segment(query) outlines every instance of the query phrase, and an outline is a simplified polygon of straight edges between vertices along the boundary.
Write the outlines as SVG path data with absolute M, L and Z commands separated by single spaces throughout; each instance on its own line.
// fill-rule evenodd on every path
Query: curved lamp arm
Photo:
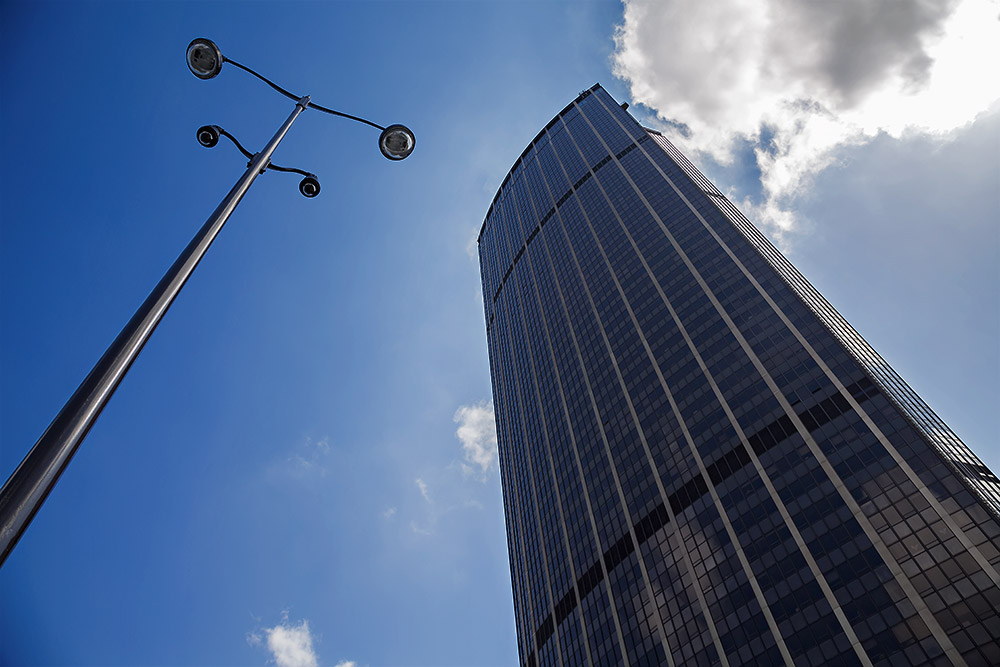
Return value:
M 199 128 L 196 135 L 199 143 L 206 148 L 211 148 L 217 145 L 220 138 L 225 135 L 251 163 L 257 155 L 251 153 L 230 133 L 218 125 L 207 125 Z M 296 168 L 279 166 L 268 160 L 261 171 L 271 170 L 288 173 L 296 173 L 305 177 L 299 185 L 300 192 L 309 199 L 319 194 L 320 186 L 315 174 Z
M 254 70 L 227 57 L 223 56 L 223 61 L 231 64 L 249 73 L 264 82 L 278 92 L 290 99 L 297 100 L 301 97 L 296 95 L 276 84 Z M 385 127 L 363 118 L 334 110 L 318 104 L 310 102 L 308 107 L 328 114 L 346 118 L 360 122 L 384 131 Z

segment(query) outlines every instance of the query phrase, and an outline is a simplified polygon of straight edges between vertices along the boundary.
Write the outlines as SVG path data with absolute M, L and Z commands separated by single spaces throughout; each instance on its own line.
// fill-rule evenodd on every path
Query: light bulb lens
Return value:
M 218 46 L 210 40 L 203 38 L 194 39 L 189 45 L 186 53 L 188 67 L 195 76 L 202 79 L 209 79 L 219 74 L 223 63 L 223 57 Z
M 320 192 L 320 185 L 317 179 L 311 176 L 304 177 L 299 185 L 300 193 L 307 198 L 312 198 L 317 196 Z
M 412 152 L 415 146 L 415 137 L 411 130 L 402 125 L 396 124 L 388 127 L 383 131 L 379 139 L 379 146 L 382 153 L 386 158 L 396 161 L 401 160 L 409 156 Z

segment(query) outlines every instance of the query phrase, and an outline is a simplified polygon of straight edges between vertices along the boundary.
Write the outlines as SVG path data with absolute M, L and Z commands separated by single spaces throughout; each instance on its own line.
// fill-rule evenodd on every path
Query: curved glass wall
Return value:
M 520 658 L 522 665 L 1000 664 L 1000 483 L 829 304 L 664 137 L 643 128 L 598 85 L 578 95 L 526 148 L 501 186 L 484 222 L 479 245 Z

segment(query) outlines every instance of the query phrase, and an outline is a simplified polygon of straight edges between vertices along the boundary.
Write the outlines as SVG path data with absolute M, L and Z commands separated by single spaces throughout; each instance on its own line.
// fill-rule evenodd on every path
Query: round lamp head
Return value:
M 206 148 L 211 148 L 218 144 L 220 136 L 219 127 L 212 125 L 207 125 L 199 128 L 196 135 L 199 143 Z
M 396 161 L 401 160 L 409 156 L 412 152 L 415 146 L 415 138 L 413 133 L 406 127 L 400 124 L 396 124 L 388 127 L 383 131 L 379 139 L 379 147 L 382 153 L 386 158 Z
M 308 176 L 303 178 L 299 185 L 299 189 L 302 195 L 308 198 L 316 197 L 320 191 L 320 185 L 317 179 L 313 176 Z
M 209 79 L 218 75 L 221 70 L 223 62 L 223 57 L 218 46 L 210 40 L 203 38 L 199 38 L 192 41 L 188 46 L 186 56 L 188 67 L 195 76 L 202 79 Z

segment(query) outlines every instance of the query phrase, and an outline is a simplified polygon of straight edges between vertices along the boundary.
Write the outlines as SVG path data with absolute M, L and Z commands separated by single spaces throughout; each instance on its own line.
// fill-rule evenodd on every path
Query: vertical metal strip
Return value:
M 556 497 L 558 514 L 571 578 L 570 585 L 576 594 L 581 633 L 581 642 L 584 647 L 588 664 L 593 664 L 580 597 L 576 585 L 578 578 L 572 552 L 572 546 L 567 531 L 563 505 L 548 432 L 548 426 L 541 400 L 541 393 L 533 350 L 528 354 L 534 385 L 537 408 L 542 425 L 542 432 L 548 460 L 553 487 Z M 530 250 L 526 249 L 525 256 L 532 279 L 528 281 L 536 297 L 539 315 L 543 317 L 541 300 L 538 295 L 538 287 L 534 277 Z M 531 350 L 532 335 L 528 332 L 525 310 L 519 290 L 517 294 L 521 309 L 522 324 L 524 328 L 525 337 Z M 530 198 L 530 188 L 525 175 L 523 186 Z M 558 632 L 558 622 L 553 608 L 554 633 Z M 514 212 L 524 227 L 519 208 L 515 207 Z M 533 206 L 529 200 L 528 204 Z
M 647 570 L 631 520 L 631 515 L 625 498 L 615 460 L 610 447 L 600 411 L 598 407 L 588 371 L 582 355 L 580 346 L 567 308 L 563 299 L 563 304 L 577 357 L 586 386 L 590 402 L 601 437 L 610 470 L 615 484 L 615 488 L 628 530 L 636 547 L 636 556 L 650 600 L 656 601 Z M 566 231 L 561 211 L 557 208 L 553 218 L 558 220 L 572 258 L 592 307 L 593 303 L 576 254 Z M 659 624 L 661 640 L 668 663 L 673 663 L 672 655 L 667 643 L 658 607 L 656 609 L 657 620 Z M 542 174 L 552 204 L 557 203 L 543 172 Z M 566 173 L 551 141 L 549 146 L 563 172 Z M 595 321 L 603 334 L 603 326 L 594 309 Z M 612 364 L 616 364 L 611 354 Z M 562 290 L 560 286 L 560 295 L 562 300 Z
M 513 362 L 511 368 L 515 377 L 514 390 L 519 408 L 521 433 L 525 450 L 522 454 L 522 459 L 526 464 L 529 475 L 529 481 L 533 503 L 535 521 L 538 538 L 538 546 L 541 552 L 545 585 L 548 596 L 548 606 L 550 615 L 555 619 L 555 598 L 552 591 L 549 560 L 542 525 L 532 455 L 529 450 L 530 440 L 525 420 L 524 403 L 520 388 L 517 358 L 514 348 L 514 335 L 507 337 L 509 355 Z M 518 311 L 518 319 L 524 324 L 524 314 L 521 308 L 519 292 L 516 288 L 514 298 L 507 294 L 513 308 L 515 303 Z M 562 650 L 558 636 L 553 637 L 559 664 L 563 664 Z M 507 200 L 508 205 L 516 199 L 512 181 Z M 501 209 L 501 215 L 505 222 L 505 229 L 510 223 Z M 516 276 L 512 273 L 510 279 L 516 281 Z M 507 322 L 512 325 L 513 316 Z M 533 650 L 540 650 L 536 645 Z M 530 636 L 534 639 L 534 631 Z
M 517 468 L 513 459 L 513 443 L 507 442 L 507 448 L 511 453 L 507 464 L 512 513 L 514 543 L 508 546 L 513 550 L 511 557 L 515 564 L 517 577 L 514 581 L 515 604 L 520 607 L 517 617 L 521 626 L 520 636 L 524 638 L 522 665 L 527 665 L 527 656 L 531 654 L 533 646 L 528 643 L 533 635 L 530 629 L 533 621 L 531 598 L 531 592 L 525 588 L 517 586 L 517 582 L 527 582 L 526 569 L 529 561 L 524 540 L 523 516 L 524 508 L 520 500 L 520 492 L 517 481 Z M 504 394 L 498 402 L 499 409 L 503 414 L 503 419 L 498 426 L 510 422 L 504 405 L 507 400 L 507 378 L 502 378 L 500 383 L 504 390 Z M 497 352 L 500 362 L 498 369 L 506 369 L 506 355 L 502 350 Z M 506 329 L 506 322 L 500 320 L 496 322 L 498 329 Z M 502 332 L 496 335 L 501 338 L 510 334 Z M 500 429 L 502 433 L 507 429 Z
M 658 376 L 681 428 L 686 442 L 703 478 L 739 560 L 777 645 L 787 665 L 793 665 L 793 661 L 758 581 L 718 494 L 710 480 L 704 460 L 698 450 L 675 401 L 657 364 L 656 367 Z M 710 385 L 716 393 L 718 390 L 694 343 L 659 283 L 655 278 L 645 259 L 638 250 L 630 234 L 625 230 L 634 249 L 657 290 L 660 297 Z M 662 222 L 650 206 L 617 158 L 611 160 L 616 164 L 646 207 L 662 227 Z M 599 139 L 610 154 L 610 149 L 598 133 Z M 724 409 L 726 404 L 720 399 Z
M 507 333 L 507 345 L 508 363 L 503 367 L 512 379 L 511 401 L 516 399 L 520 416 L 519 424 L 522 435 L 524 450 L 516 450 L 511 446 L 511 462 L 516 465 L 518 458 L 528 473 L 528 488 L 532 501 L 533 516 L 524 521 L 534 519 L 539 539 L 534 548 L 541 548 L 541 564 L 548 594 L 548 605 L 549 613 L 554 613 L 554 604 L 548 577 L 548 564 L 540 528 L 540 515 L 534 483 L 534 477 L 524 425 L 523 403 L 520 398 L 520 391 L 517 380 L 517 359 L 514 349 L 514 321 L 512 316 L 508 316 L 504 322 Z M 507 211 L 514 196 L 512 187 L 495 211 L 500 223 L 499 227 L 507 241 L 511 259 L 516 255 L 511 240 L 510 220 L 507 215 Z M 529 644 L 526 648 L 528 655 L 536 652 L 535 638 L 535 630 L 543 620 L 534 618 L 535 598 L 529 577 L 524 577 L 520 580 L 525 582 L 530 602 L 529 621 L 526 628 Z M 525 530 L 521 540 L 525 558 L 524 563 L 529 563 L 529 542 L 531 535 Z M 505 289 L 499 302 L 502 307 L 504 299 L 513 306 L 515 298 Z M 522 480 L 519 475 L 514 475 L 514 483 L 519 486 Z M 524 504 L 519 502 L 520 510 L 524 510 Z M 561 654 L 557 641 L 557 654 Z M 517 471 L 523 474 L 523 470 Z
M 515 559 L 519 575 L 513 587 L 515 592 L 515 603 L 519 602 L 521 607 L 520 620 L 522 628 L 519 634 L 524 640 L 522 663 L 527 665 L 527 659 L 534 651 L 534 610 L 530 586 L 519 589 L 516 582 L 528 582 L 525 569 L 529 562 L 528 551 L 525 543 L 524 512 L 524 505 L 520 500 L 520 489 L 517 476 L 516 455 L 512 443 L 507 443 L 510 457 L 507 463 L 509 474 L 514 523 L 516 531 L 516 544 L 512 545 L 521 555 Z M 512 361 L 498 343 L 499 371 L 500 380 L 499 384 L 506 394 L 510 390 L 506 388 Z M 500 332 L 494 331 L 494 335 L 502 339 L 510 336 L 509 321 L 505 318 L 497 318 L 495 323 Z M 503 419 L 499 426 L 508 422 L 508 400 L 500 400 L 497 404 L 497 412 L 503 415 Z M 501 223 L 493 228 L 493 234 L 503 234 L 502 240 L 506 242 L 506 234 Z M 499 203 L 494 209 L 495 216 L 501 216 Z M 504 306 L 501 299 L 494 306 L 495 310 Z
M 514 553 L 517 539 L 515 511 L 513 507 L 513 493 L 510 487 L 510 481 L 511 473 L 508 468 L 505 455 L 500 454 L 499 460 L 505 523 L 506 528 L 509 554 L 509 567 L 511 572 L 513 595 L 513 602 L 515 610 L 515 622 L 517 626 L 520 615 L 517 608 L 519 607 L 517 588 L 513 583 L 518 581 L 519 563 Z M 491 373 L 493 394 L 495 398 L 494 407 L 494 412 L 499 444 L 502 428 L 500 383 L 498 377 L 499 373 Z M 491 332 L 488 328 L 487 333 L 491 369 L 499 368 L 499 360 L 493 349 L 496 337 L 495 329 Z
M 668 506 L 669 501 L 652 459 L 648 445 L 635 411 L 634 404 L 623 379 L 616 357 L 597 309 L 588 283 L 559 212 L 557 216 L 567 244 L 603 342 L 606 348 L 634 424 L 637 433 L 651 468 L 662 502 Z M 602 424 L 601 429 L 612 465 L 620 502 L 626 514 L 629 533 L 635 546 L 636 555 L 647 591 L 653 606 L 660 632 L 662 645 L 668 662 L 673 663 L 672 653 L 667 637 L 659 607 L 655 602 L 656 598 L 642 553 L 642 545 L 637 537 L 631 516 L 610 452 Z M 593 236 L 599 250 L 617 284 L 603 248 L 593 231 L 588 214 L 578 196 L 574 198 Z M 555 145 L 550 142 L 551 149 L 567 181 L 572 181 L 560 157 Z M 560 119 L 567 136 L 573 139 L 564 121 Z M 723 652 L 719 651 L 720 656 L 724 664 L 729 664 Z M 713 641 L 718 639 L 714 632 L 714 623 L 708 623 L 713 631 Z M 697 581 L 690 569 L 693 585 L 697 588 Z M 596 403 L 593 409 L 597 412 Z M 577 189 L 573 188 L 574 196 Z M 599 424 L 603 421 L 598 417 Z
M 581 484 L 585 492 L 584 498 L 586 503 L 589 521 L 597 549 L 597 559 L 601 566 L 603 577 L 602 581 L 607 589 L 610 610 L 615 627 L 624 663 L 628 665 L 627 649 L 625 644 L 610 582 L 609 575 L 603 560 L 604 549 L 596 523 L 587 482 L 580 458 L 573 425 L 558 368 L 558 362 L 552 347 L 551 335 L 541 302 L 540 307 L 545 323 L 547 341 L 550 352 L 553 367 L 559 386 L 560 399 L 566 420 L 567 430 L 570 434 L 573 451 Z M 546 265 L 550 268 L 569 331 L 573 335 L 572 328 L 561 287 L 558 280 L 544 229 L 539 232 L 539 238 L 542 242 L 547 260 Z M 528 192 L 537 218 L 539 209 L 534 202 L 534 197 Z M 581 616 L 583 612 L 582 600 L 580 600 Z M 534 277 L 534 264 L 529 264 L 532 268 Z M 542 173 L 540 164 L 538 173 Z
M 728 660 L 708 604 L 695 572 L 690 553 L 685 546 L 683 539 L 677 530 L 678 524 L 657 467 L 621 374 L 616 362 L 615 366 L 619 381 L 626 395 L 634 425 L 642 443 L 650 470 L 673 527 L 671 531 L 677 542 L 679 553 L 690 578 L 714 645 L 723 665 L 728 665 Z M 581 204 L 580 208 L 584 215 L 590 232 L 619 294 L 655 373 L 671 407 L 675 419 L 687 436 L 689 447 L 694 447 L 684 420 L 650 347 L 646 336 L 639 323 L 603 246 L 598 238 L 588 215 Z M 590 172 L 594 181 L 643 265 L 648 268 L 622 221 L 620 216 L 592 168 Z M 565 130 L 582 159 L 584 155 L 568 126 L 564 121 Z M 588 125 L 593 133 L 597 134 L 584 109 L 577 105 L 581 117 Z M 610 349 L 610 345 L 602 324 L 602 335 Z M 610 148 L 604 143 L 605 151 L 610 156 Z M 721 516 L 721 507 L 715 507 Z M 650 278 L 656 282 L 651 273 Z

